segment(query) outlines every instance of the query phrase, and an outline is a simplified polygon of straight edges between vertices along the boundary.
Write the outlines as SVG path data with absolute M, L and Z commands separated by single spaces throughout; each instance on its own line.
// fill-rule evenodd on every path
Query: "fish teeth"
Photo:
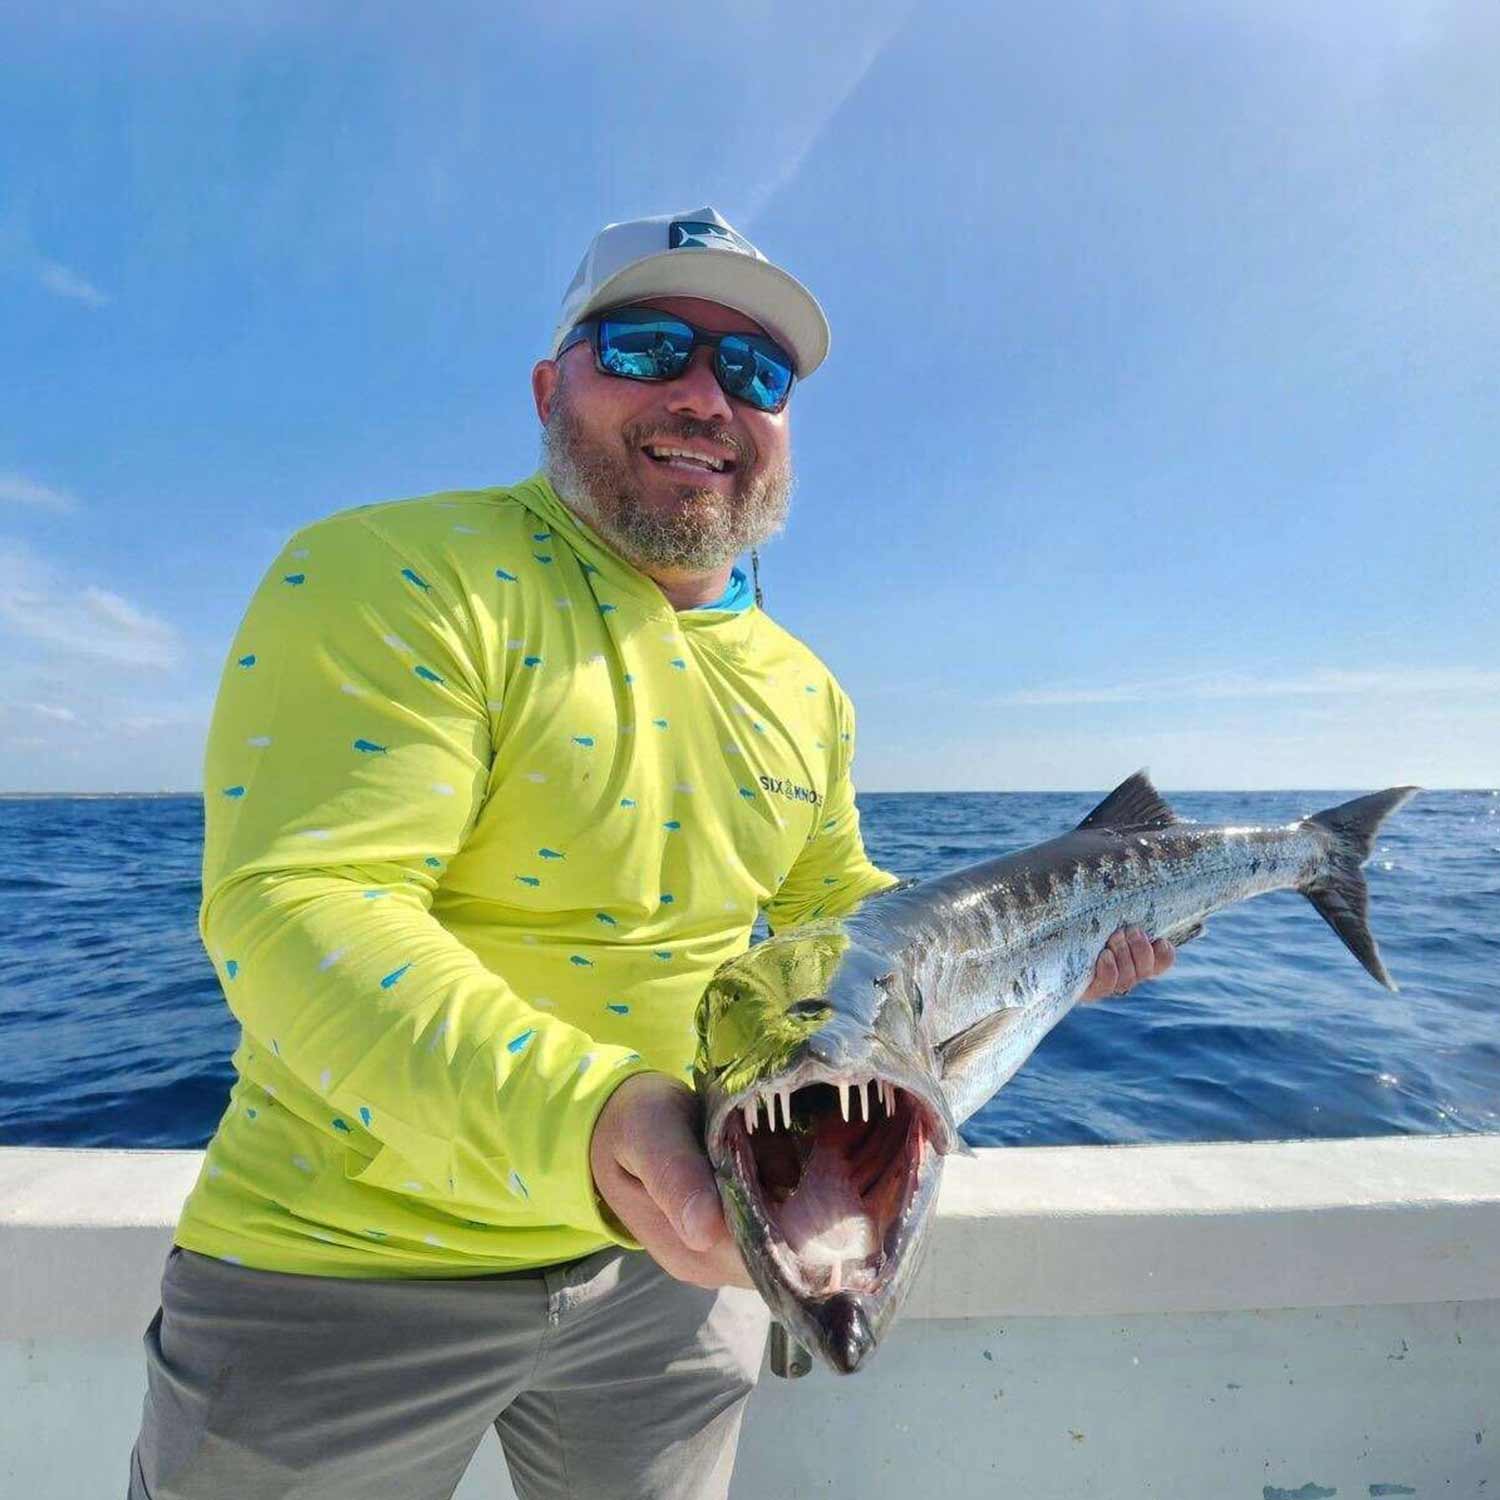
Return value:
M 886 1117 L 894 1118 L 896 1111 L 896 1087 L 885 1080 L 871 1077 L 859 1080 L 842 1079 L 828 1080 L 837 1093 L 841 1118 L 847 1123 L 853 1120 L 855 1099 L 860 1119 L 867 1124 L 875 1118 L 877 1107 Z M 747 1133 L 752 1135 L 761 1124 L 771 1131 L 792 1128 L 791 1087 L 769 1087 L 742 1102 L 741 1107 Z

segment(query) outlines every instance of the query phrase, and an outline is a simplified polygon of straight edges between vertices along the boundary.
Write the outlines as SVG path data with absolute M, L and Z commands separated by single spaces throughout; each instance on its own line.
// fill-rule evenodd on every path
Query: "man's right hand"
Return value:
M 590 1163 L 595 1186 L 608 1208 L 661 1267 L 680 1281 L 708 1288 L 726 1286 L 753 1287 L 724 1219 L 710 1164 L 700 1141 L 697 1102 L 692 1092 L 663 1073 L 631 1076 L 613 1093 L 597 1119 L 591 1141 Z

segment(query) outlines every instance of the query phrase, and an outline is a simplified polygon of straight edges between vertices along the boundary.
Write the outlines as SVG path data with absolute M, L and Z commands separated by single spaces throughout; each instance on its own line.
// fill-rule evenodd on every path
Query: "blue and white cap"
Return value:
M 712 300 L 751 317 L 784 345 L 794 360 L 798 379 L 806 379 L 826 357 L 831 339 L 827 320 L 818 302 L 798 280 L 773 263 L 710 206 L 695 210 L 609 224 L 595 236 L 565 294 L 549 353 L 554 359 L 565 336 L 578 322 L 599 310 L 650 297 L 685 296 Z

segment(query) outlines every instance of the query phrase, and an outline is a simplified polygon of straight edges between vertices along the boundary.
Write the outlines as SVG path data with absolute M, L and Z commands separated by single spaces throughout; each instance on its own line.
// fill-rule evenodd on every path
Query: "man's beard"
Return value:
M 744 477 L 749 457 L 746 444 L 723 426 L 687 418 L 629 425 L 621 434 L 622 447 L 594 442 L 584 433 L 561 387 L 543 431 L 543 466 L 558 496 L 625 559 L 646 572 L 655 567 L 702 571 L 721 566 L 779 532 L 786 521 L 793 478 L 788 461 L 767 467 L 758 477 Z M 648 506 L 630 473 L 630 454 L 649 442 L 669 442 L 672 438 L 703 440 L 736 451 L 736 482 L 730 494 L 688 483 L 679 486 L 676 505 L 661 511 Z

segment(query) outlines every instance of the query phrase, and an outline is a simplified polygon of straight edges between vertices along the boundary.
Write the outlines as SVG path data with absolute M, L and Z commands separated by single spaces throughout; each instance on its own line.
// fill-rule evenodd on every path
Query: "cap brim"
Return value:
M 570 310 L 554 334 L 551 351 L 553 358 L 564 336 L 575 324 L 599 310 L 647 297 L 688 296 L 718 302 L 755 320 L 788 349 L 795 362 L 798 379 L 806 379 L 825 360 L 831 339 L 827 319 L 815 298 L 795 278 L 769 262 L 738 253 L 712 250 L 678 250 L 653 254 L 626 265 L 603 282 L 577 310 Z

